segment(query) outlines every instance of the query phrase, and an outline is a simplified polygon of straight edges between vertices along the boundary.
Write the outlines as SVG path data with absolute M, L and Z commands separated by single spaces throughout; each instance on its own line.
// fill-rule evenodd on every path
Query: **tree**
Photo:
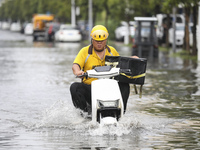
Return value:
M 192 54 L 195 55 L 197 54 L 197 44 L 196 33 L 197 17 L 197 13 L 199 0 L 189 0 L 186 2 L 182 2 L 185 8 L 185 16 L 186 20 L 185 25 L 185 47 L 186 51 L 187 51 Z M 190 47 L 189 40 L 190 42 L 189 35 L 189 24 L 190 20 L 189 20 L 191 13 L 192 11 L 193 21 L 193 25 L 192 29 L 193 37 L 191 38 L 193 38 L 192 42 L 193 40 L 192 52 L 190 51 Z
M 197 45 L 196 37 L 196 33 L 197 17 L 197 12 L 198 8 L 197 7 L 200 0 L 189 0 L 185 1 L 179 0 L 165 0 L 163 4 L 163 11 L 166 12 L 168 11 L 166 10 L 170 10 L 170 7 L 176 7 L 179 5 L 177 4 L 182 4 L 183 7 L 185 11 L 185 32 L 184 43 L 184 47 L 188 52 L 194 54 L 192 55 L 196 55 L 197 53 L 197 49 L 196 45 Z M 193 36 L 193 41 L 192 52 L 190 52 L 190 48 L 189 29 L 189 25 L 191 13 L 193 14 L 193 26 L 192 30 Z
M 193 40 L 192 53 L 192 55 L 197 55 L 197 37 L 196 39 L 197 36 L 196 35 L 197 31 L 196 33 L 197 29 L 196 30 L 197 20 L 198 8 L 198 4 L 199 2 L 198 1 L 194 1 L 194 3 L 192 7 L 193 17 L 193 29 L 192 27 L 193 38 L 192 36 Z
M 196 32 L 198 4 L 200 0 L 189 0 L 185 1 L 181 0 L 123 0 L 125 1 L 119 0 L 93 0 L 93 23 L 94 25 L 98 22 L 102 23 L 108 28 L 109 32 L 113 34 L 115 29 L 121 21 L 127 21 L 125 22 L 133 21 L 135 16 L 154 16 L 159 13 L 163 13 L 167 14 L 168 18 L 172 12 L 172 8 L 177 6 L 181 4 L 183 6 L 186 20 L 185 25 L 185 49 L 190 53 L 189 36 L 189 18 L 192 13 L 193 19 L 193 26 L 192 30 L 193 36 L 193 41 L 192 54 L 196 56 L 197 50 L 196 43 Z M 6 20 L 10 19 L 14 20 L 29 21 L 32 19 L 33 14 L 37 13 L 41 13 L 45 14 L 45 13 L 49 12 L 55 15 L 61 22 L 70 23 L 71 21 L 71 0 L 5 0 L 5 1 L 0 8 L 0 20 Z M 88 0 L 76 0 L 76 5 L 80 7 L 80 15 L 76 18 L 79 20 L 85 20 L 86 23 L 88 19 Z M 168 30 L 170 26 L 168 21 L 166 34 L 168 35 Z M 168 36 L 166 36 L 166 42 L 168 46 Z

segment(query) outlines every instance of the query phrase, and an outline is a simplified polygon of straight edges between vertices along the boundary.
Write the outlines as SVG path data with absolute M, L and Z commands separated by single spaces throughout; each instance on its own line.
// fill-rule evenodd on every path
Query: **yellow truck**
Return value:
M 35 14 L 33 17 L 32 21 L 33 23 L 33 38 L 35 42 L 38 38 L 39 37 L 44 37 L 45 35 L 45 31 L 48 23 L 53 22 L 54 20 L 54 15 L 50 14 Z

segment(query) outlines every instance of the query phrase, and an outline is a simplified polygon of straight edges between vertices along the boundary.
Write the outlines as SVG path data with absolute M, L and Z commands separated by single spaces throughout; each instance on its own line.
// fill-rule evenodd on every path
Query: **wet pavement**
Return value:
M 199 149 L 200 144 L 200 65 L 190 60 L 184 60 L 178 57 L 171 57 L 171 52 L 159 52 L 159 59 L 152 62 L 148 62 L 145 83 L 143 89 L 143 95 L 141 99 L 136 95 L 132 85 L 126 113 L 117 126 L 104 126 L 97 124 L 92 124 L 90 120 L 83 118 L 73 106 L 69 91 L 69 87 L 72 82 L 81 80 L 75 78 L 72 73 L 71 66 L 74 59 L 79 50 L 86 44 L 80 43 L 48 43 L 42 41 L 33 42 L 32 37 L 13 32 L 0 30 L 0 115 L 0 149 L 27 150 L 43 149 L 50 150 L 89 149 L 94 150 L 103 149 L 130 150 L 134 149 L 138 150 L 169 149 L 185 150 L 195 149 Z M 122 56 L 130 56 L 132 49 L 120 43 L 113 42 L 111 44 L 117 49 Z

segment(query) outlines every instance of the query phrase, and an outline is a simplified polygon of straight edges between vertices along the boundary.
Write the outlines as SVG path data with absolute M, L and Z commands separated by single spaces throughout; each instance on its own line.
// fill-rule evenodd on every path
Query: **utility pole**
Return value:
M 71 0 L 71 24 L 72 26 L 76 26 L 76 19 L 75 6 L 75 0 Z
M 125 33 L 124 40 L 124 44 L 127 44 L 125 45 L 129 44 L 129 31 L 130 33 L 129 28 L 129 22 L 126 27 L 127 29 L 126 28 L 127 32 Z
M 88 11 L 88 17 L 89 15 L 88 24 L 89 27 L 88 32 L 88 39 L 90 42 L 90 33 L 92 29 L 93 25 L 93 19 L 92 6 L 92 0 L 88 0 L 88 5 L 89 3 L 88 8 L 89 8 Z

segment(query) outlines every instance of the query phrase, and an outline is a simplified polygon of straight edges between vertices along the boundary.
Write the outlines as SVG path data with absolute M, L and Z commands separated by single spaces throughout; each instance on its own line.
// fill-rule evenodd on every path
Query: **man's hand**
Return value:
M 74 75 L 79 76 L 79 75 L 83 75 L 84 73 L 85 72 L 81 70 L 79 66 L 80 65 L 74 64 L 73 64 L 72 68 Z
M 135 56 L 131 56 L 131 58 L 140 58 L 138 56 L 134 55 Z
M 77 76 L 83 75 L 84 73 L 81 69 L 80 71 L 76 71 L 74 74 Z

